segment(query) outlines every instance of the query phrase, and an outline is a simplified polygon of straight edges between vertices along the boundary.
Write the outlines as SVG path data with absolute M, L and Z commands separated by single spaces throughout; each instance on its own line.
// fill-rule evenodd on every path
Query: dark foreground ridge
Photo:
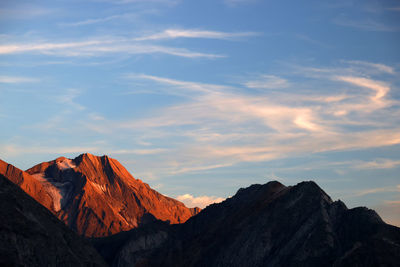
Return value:
M 23 191 L 0 174 L 0 266 L 107 266 L 102 258 L 87 240 L 80 237 L 66 226 L 44 207 L 37 202 Z
M 134 230 L 106 238 L 94 239 L 93 243 L 111 266 L 319 266 L 400 266 L 400 228 L 384 223 L 374 211 L 366 208 L 347 209 L 344 203 L 340 201 L 333 202 L 330 197 L 313 182 L 304 182 L 292 187 L 287 187 L 277 182 L 270 182 L 263 185 L 254 185 L 238 191 L 236 195 L 221 203 L 211 205 L 183 224 L 170 226 L 159 221 Z

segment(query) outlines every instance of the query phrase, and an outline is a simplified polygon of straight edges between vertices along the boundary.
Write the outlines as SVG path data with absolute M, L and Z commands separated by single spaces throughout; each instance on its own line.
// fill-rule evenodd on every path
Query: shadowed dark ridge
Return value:
M 374 211 L 364 208 L 347 209 L 342 201 L 334 201 L 315 183 L 311 181 L 287 187 L 277 182 L 272 182 L 262 185 L 255 185 L 239 190 L 236 195 L 220 203 L 211 205 L 182 225 L 167 226 L 154 223 L 126 233 L 122 233 L 116 239 L 98 239 L 93 242 L 101 253 L 107 253 L 107 244 L 113 244 L 115 250 L 108 254 L 108 261 L 115 266 L 164 266 L 372 266 L 397 266 L 400 261 L 400 229 L 384 223 Z
M 106 266 L 104 261 L 90 243 L 77 235 L 73 231 L 69 229 L 44 207 L 38 203 L 14 184 L 0 173 L 0 266 Z

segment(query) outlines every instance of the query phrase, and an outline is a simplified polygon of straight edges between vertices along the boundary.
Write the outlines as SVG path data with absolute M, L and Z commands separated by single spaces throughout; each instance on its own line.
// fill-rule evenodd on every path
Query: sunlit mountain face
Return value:
M 32 189 L 43 204 L 81 233 L 92 235 L 108 235 L 140 224 L 142 216 L 127 220 L 125 208 L 134 204 L 124 202 L 125 194 L 156 190 L 165 197 L 159 199 L 168 211 L 158 210 L 152 213 L 156 218 L 174 223 L 186 221 L 192 215 L 190 208 L 202 208 L 234 195 L 238 188 L 275 180 L 287 185 L 313 179 L 334 199 L 342 199 L 349 208 L 364 206 L 376 210 L 385 222 L 400 226 L 400 79 L 400 3 L 395 0 L 376 1 L 372 0 L 304 1 L 218 0 L 189 1 L 185 0 L 143 0 L 35 1 L 22 0 L 0 2 L 0 158 L 24 171 L 41 162 L 54 162 L 46 167 L 40 165 L 20 175 L 36 184 Z M 124 166 L 123 176 L 111 161 L 93 177 L 91 164 L 83 168 L 75 158 L 84 153 L 95 155 L 108 155 Z M 119 178 L 125 176 L 125 171 L 134 175 L 136 185 L 121 185 Z M 76 212 L 83 207 L 93 207 L 108 200 L 114 203 L 112 208 L 102 204 L 101 209 Z M 78 218 L 96 218 L 98 223 L 78 224 Z M 115 180 L 105 181 L 102 174 L 115 173 Z M 106 214 L 114 214 L 115 220 L 102 219 L 102 208 Z M 99 197 L 87 199 L 83 196 L 90 192 Z M 144 214 L 153 207 L 146 207 L 137 214 Z M 182 206 L 169 198 L 184 202 Z
M 73 159 L 61 157 L 49 162 L 40 163 L 25 172 L 7 163 L 0 161 L 0 173 L 19 186 L 32 197 L 48 209 L 67 225 L 81 235 L 92 237 L 106 236 L 130 230 L 157 219 L 173 224 L 182 223 L 199 212 L 200 208 L 188 208 L 182 203 L 176 200 L 162 195 L 141 181 L 134 178 L 118 161 L 107 156 L 99 157 L 87 153 Z

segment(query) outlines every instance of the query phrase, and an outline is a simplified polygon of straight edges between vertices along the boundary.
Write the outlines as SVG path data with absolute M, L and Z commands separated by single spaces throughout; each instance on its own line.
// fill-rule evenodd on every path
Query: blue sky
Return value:
M 180 0 L 102 0 L 74 1 L 1 1 L 0 9 L 0 158 L 24 169 L 42 161 L 48 161 L 60 156 L 74 157 L 86 151 L 96 155 L 107 154 L 119 160 L 135 177 L 143 180 L 162 193 L 179 199 L 188 204 L 202 205 L 231 196 L 241 187 L 274 180 L 290 185 L 305 180 L 314 180 L 335 199 L 341 198 L 349 207 L 366 206 L 376 209 L 386 221 L 400 225 L 400 5 L 399 1 L 289 1 L 233 0 L 192 1 Z

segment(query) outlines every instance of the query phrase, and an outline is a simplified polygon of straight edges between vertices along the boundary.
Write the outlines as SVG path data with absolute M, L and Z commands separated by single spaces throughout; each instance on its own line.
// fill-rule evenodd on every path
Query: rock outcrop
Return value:
M 107 266 L 102 258 L 87 240 L 79 236 L 66 226 L 49 211 L 44 207 L 38 203 L 17 186 L 0 174 L 0 266 L 75 266 Z
M 108 262 L 114 266 L 320 266 L 399 266 L 400 258 L 400 229 L 384 223 L 374 211 L 366 208 L 348 209 L 342 201 L 332 201 L 330 197 L 313 182 L 303 182 L 295 186 L 286 187 L 278 182 L 270 182 L 264 185 L 253 185 L 245 189 L 240 189 L 235 196 L 221 203 L 211 205 L 182 225 L 169 226 L 159 222 L 155 222 L 142 228 L 107 238 L 94 240 L 95 245 Z

